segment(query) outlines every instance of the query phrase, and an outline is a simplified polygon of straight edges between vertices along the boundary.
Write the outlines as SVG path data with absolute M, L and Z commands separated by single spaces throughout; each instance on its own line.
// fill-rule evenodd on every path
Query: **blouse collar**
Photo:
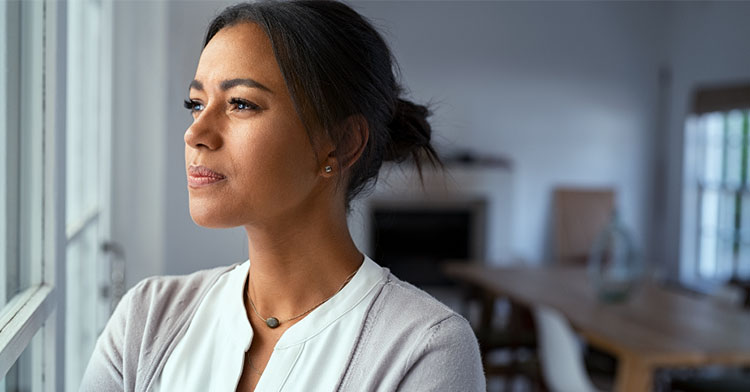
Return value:
M 377 287 L 379 282 L 386 278 L 387 271 L 381 267 L 365 254 L 364 261 L 350 281 L 336 294 L 286 330 L 277 343 L 274 350 L 280 350 L 300 344 L 314 337 L 353 309 L 367 297 L 369 293 Z M 228 283 L 228 303 L 230 311 L 225 314 L 227 323 L 222 323 L 233 331 L 226 331 L 234 335 L 239 334 L 245 343 L 245 350 L 249 349 L 253 335 L 252 328 L 246 314 L 244 302 L 246 278 L 250 267 L 250 259 L 231 270 Z

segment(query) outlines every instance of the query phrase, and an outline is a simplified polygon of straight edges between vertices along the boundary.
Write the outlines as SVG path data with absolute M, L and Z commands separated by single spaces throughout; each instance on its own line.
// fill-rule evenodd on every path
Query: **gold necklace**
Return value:
M 283 323 L 294 320 L 310 312 L 327 301 L 341 291 L 346 284 L 351 280 L 358 270 L 357 269 L 348 277 L 337 291 L 332 295 L 304 312 L 297 315 L 293 317 L 280 321 L 278 318 L 274 317 L 265 318 L 259 314 L 251 298 L 248 290 L 246 290 L 246 295 L 255 314 L 264 321 L 269 328 L 276 328 Z M 248 280 L 250 280 L 249 270 L 248 272 Z

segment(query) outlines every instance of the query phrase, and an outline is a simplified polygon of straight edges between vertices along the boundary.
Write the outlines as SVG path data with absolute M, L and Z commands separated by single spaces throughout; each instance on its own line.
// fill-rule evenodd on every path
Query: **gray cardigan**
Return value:
M 476 338 L 468 322 L 462 317 L 426 293 L 388 273 L 368 311 L 344 373 L 338 383 L 337 391 L 486 391 L 485 380 Z M 129 290 L 118 305 L 98 340 L 82 381 L 81 391 L 149 391 L 159 375 L 170 354 L 186 331 L 201 300 L 220 275 L 230 270 L 233 266 L 201 271 L 186 276 L 165 276 L 148 278 Z

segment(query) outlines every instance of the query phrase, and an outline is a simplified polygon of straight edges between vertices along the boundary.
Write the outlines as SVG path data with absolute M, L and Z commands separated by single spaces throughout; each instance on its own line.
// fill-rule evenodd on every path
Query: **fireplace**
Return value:
M 370 212 L 370 249 L 374 249 L 374 258 L 381 265 L 388 268 L 398 277 L 422 288 L 452 286 L 452 281 L 444 277 L 441 271 L 441 263 L 446 260 L 465 261 L 484 259 L 486 214 L 486 201 L 481 199 L 467 200 L 444 200 L 438 201 L 372 201 Z
M 511 259 L 512 171 L 509 166 L 448 164 L 445 171 L 425 169 L 422 183 L 414 168 L 407 166 L 384 165 L 376 186 L 368 196 L 355 200 L 349 219 L 349 227 L 356 245 L 377 263 L 390 269 L 398 277 L 422 288 L 434 295 L 444 288 L 452 292 L 455 288 L 440 274 L 440 262 L 449 259 L 482 264 L 501 265 Z

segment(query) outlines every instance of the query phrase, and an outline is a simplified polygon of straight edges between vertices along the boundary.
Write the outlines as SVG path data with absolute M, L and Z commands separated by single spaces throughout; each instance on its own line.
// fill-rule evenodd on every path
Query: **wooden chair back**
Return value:
M 559 188 L 554 191 L 554 208 L 555 212 L 554 227 L 556 262 L 568 265 L 581 265 L 587 263 L 590 250 L 596 237 L 605 227 L 612 215 L 615 205 L 615 192 L 611 189 L 589 189 Z

